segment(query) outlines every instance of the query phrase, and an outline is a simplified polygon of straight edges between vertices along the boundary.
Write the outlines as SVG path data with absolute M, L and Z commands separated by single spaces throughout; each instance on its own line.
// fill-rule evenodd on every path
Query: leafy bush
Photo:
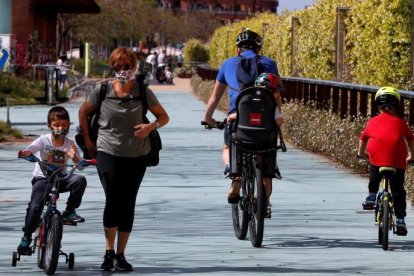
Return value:
M 22 138 L 23 136 L 21 132 L 17 129 L 14 129 L 7 125 L 6 122 L 2 121 L 0 121 L 0 142 L 2 142 L 6 141 L 6 136 L 12 136 L 16 138 Z
M 378 86 L 391 85 L 409 90 L 413 88 L 413 83 L 409 81 L 410 58 L 411 10 L 411 0 L 382 1 L 378 0 L 367 1 L 353 0 L 319 0 L 309 9 L 289 12 L 285 11 L 282 15 L 278 16 L 272 13 L 262 13 L 250 18 L 221 27 L 214 32 L 209 45 L 210 63 L 212 67 L 218 68 L 223 61 L 236 53 L 235 40 L 238 33 L 244 28 L 249 28 L 265 37 L 261 53 L 270 57 L 277 61 L 280 74 L 286 76 L 291 75 L 292 55 L 292 18 L 296 16 L 295 25 L 295 36 L 293 68 L 299 77 L 333 80 L 336 78 L 335 72 L 336 52 L 336 25 L 337 7 L 350 7 L 345 16 L 346 33 L 345 58 L 346 66 L 350 71 L 347 75 L 349 82 Z
M 207 62 L 209 59 L 209 54 L 207 48 L 203 45 L 201 41 L 196 39 L 192 39 L 188 41 L 187 41 L 183 51 L 184 51 L 184 61 L 187 62 Z
M 44 95 L 44 81 L 38 80 L 33 81 L 20 77 L 16 77 L 11 74 L 3 72 L 0 72 L 0 106 L 6 105 L 6 98 L 9 98 L 9 104 L 33 104 L 37 103 L 34 97 L 38 97 Z

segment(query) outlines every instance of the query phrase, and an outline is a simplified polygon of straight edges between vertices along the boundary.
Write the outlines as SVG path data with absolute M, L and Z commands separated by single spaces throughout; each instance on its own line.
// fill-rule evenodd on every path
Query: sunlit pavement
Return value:
M 173 275 L 191 274 L 204 275 L 255 275 L 259 274 L 310 275 L 344 275 L 357 274 L 380 275 L 412 275 L 414 255 L 414 214 L 409 206 L 407 221 L 409 232 L 405 238 L 390 234 L 390 250 L 385 253 L 378 244 L 373 212 L 361 211 L 361 205 L 367 190 L 367 179 L 336 166 L 326 159 L 289 146 L 287 153 L 279 153 L 279 164 L 284 180 L 275 182 L 272 197 L 273 217 L 265 222 L 265 234 L 262 248 L 253 248 L 249 240 L 241 241 L 236 239 L 233 232 L 230 207 L 226 202 L 229 180 L 222 179 L 223 166 L 221 160 L 222 132 L 218 130 L 204 130 L 200 124 L 206 106 L 190 93 L 182 91 L 175 86 L 164 86 L 155 92 L 171 117 L 170 123 L 160 130 L 163 141 L 160 166 L 149 168 L 139 192 L 136 208 L 134 228 L 126 251 L 126 257 L 136 270 L 132 274 Z M 11 266 L 12 256 L 20 240 L 22 227 L 31 189 L 30 181 L 33 164 L 16 158 L 17 151 L 26 144 L 2 144 L 0 148 L 0 234 L 2 246 L 0 252 L 0 275 L 41 275 L 45 274 L 36 266 L 37 256 L 23 256 L 15 268 Z M 88 186 L 78 213 L 86 218 L 86 222 L 75 227 L 65 226 L 62 244 L 63 252 L 75 252 L 75 267 L 71 271 L 61 256 L 56 275 L 75 275 L 118 274 L 99 271 L 105 249 L 102 225 L 102 213 L 104 205 L 104 195 L 94 168 L 88 168 L 82 173 L 87 176 Z M 11 122 L 45 122 L 48 106 L 33 106 L 29 107 L 11 107 L 10 114 Z M 72 138 L 77 124 L 77 114 L 80 102 L 63 104 L 69 110 L 74 123 L 71 127 Z M 46 125 L 20 126 L 26 134 L 38 134 L 47 132 Z M 67 195 L 62 194 L 57 206 L 64 208 Z M 0 111 L 0 120 L 6 120 L 6 108 L 2 107 Z

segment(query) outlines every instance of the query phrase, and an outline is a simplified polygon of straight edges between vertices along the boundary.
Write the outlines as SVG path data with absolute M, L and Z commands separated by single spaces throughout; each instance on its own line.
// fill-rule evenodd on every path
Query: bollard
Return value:
M 46 69 L 46 72 L 48 80 L 48 104 L 51 105 L 55 105 L 56 103 L 56 101 L 53 89 L 54 85 L 54 67 L 50 66 L 49 65 Z
M 7 118 L 6 123 L 8 127 L 11 127 L 10 114 L 10 110 L 9 112 L 10 106 L 9 102 L 9 98 L 7 95 L 6 99 L 7 113 Z

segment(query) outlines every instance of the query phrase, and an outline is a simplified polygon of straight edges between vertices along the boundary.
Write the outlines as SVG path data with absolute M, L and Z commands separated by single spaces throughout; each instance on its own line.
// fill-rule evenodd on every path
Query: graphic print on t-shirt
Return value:
M 66 153 L 63 151 L 55 149 L 51 149 L 46 155 L 47 155 L 47 163 L 49 163 L 59 165 L 64 165 L 66 161 Z

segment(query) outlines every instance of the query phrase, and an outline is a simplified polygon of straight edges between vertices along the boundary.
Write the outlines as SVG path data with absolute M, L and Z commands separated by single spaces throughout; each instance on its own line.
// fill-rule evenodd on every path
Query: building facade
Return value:
M 58 13 L 99 13 L 100 9 L 95 0 L 0 0 L 0 37 L 3 41 L 2 46 L 10 51 L 10 56 L 12 64 L 23 65 L 41 63 L 52 61 L 56 61 L 58 48 L 57 41 L 59 41 L 57 29 L 57 21 Z
M 279 0 L 160 0 L 160 6 L 179 12 L 197 13 L 198 12 L 207 12 L 223 20 L 241 20 L 258 12 L 263 12 L 268 11 L 276 13 L 279 4 Z

